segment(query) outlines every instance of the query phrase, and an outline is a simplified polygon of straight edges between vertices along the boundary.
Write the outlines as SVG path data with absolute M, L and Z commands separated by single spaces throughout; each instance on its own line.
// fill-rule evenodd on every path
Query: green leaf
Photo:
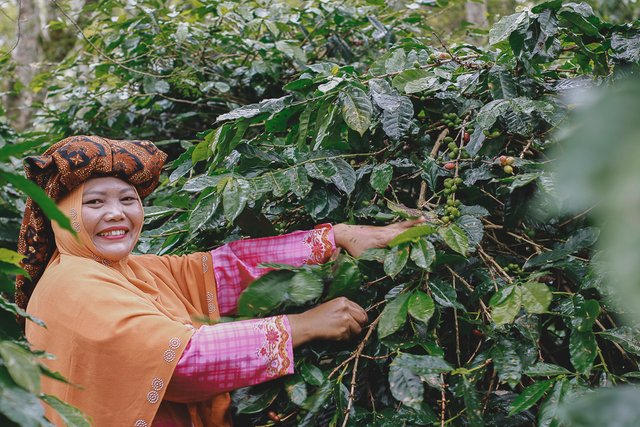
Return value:
M 289 288 L 289 296 L 292 302 L 299 305 L 303 304 L 318 298 L 321 296 L 324 288 L 321 278 L 315 273 L 311 271 L 304 271 L 304 270 L 297 273 L 291 278 Z
M 554 380 L 545 380 L 547 381 L 536 382 L 524 389 L 521 393 L 511 404 L 509 415 L 510 416 L 528 409 L 537 403 L 554 384 Z
M 238 414 L 253 414 L 264 411 L 276 398 L 280 390 L 278 387 L 270 387 L 259 391 L 253 391 L 249 392 L 250 388 L 244 388 L 236 390 L 233 394 L 234 396 L 234 401 Z
M 251 188 L 248 182 L 245 179 L 231 178 L 227 182 L 224 188 L 223 195 L 223 207 L 225 218 L 231 223 L 242 211 L 245 207 L 247 202 L 250 200 L 251 192 Z
M 432 298 L 427 294 L 419 290 L 412 294 L 409 300 L 408 313 L 414 318 L 425 323 L 426 324 L 430 319 L 433 315 L 435 311 L 435 304 Z
M 385 134 L 395 141 L 397 141 L 405 135 L 409 131 L 414 115 L 414 110 L 413 105 L 410 99 L 404 96 L 398 98 L 398 107 L 394 109 L 384 109 L 382 116 L 382 127 Z
M 64 402 L 57 397 L 52 395 L 43 394 L 38 397 L 43 401 L 54 409 L 61 417 L 67 427 L 90 427 L 91 425 L 89 419 L 78 409 Z
M 13 314 L 21 316 L 33 322 L 42 327 L 45 327 L 45 323 L 40 319 L 27 313 L 27 312 L 15 304 L 10 302 L 6 299 L 4 295 L 0 294 L 0 309 L 4 310 Z
M 192 235 L 193 235 L 207 224 L 220 204 L 220 198 L 218 194 L 213 193 L 200 200 L 191 212 L 188 222 L 189 224 L 189 229 Z
M 390 250 L 385 257 L 383 266 L 385 273 L 391 277 L 395 277 L 404 267 L 408 259 L 409 254 L 409 250 L 406 246 L 401 248 L 397 248 L 394 250 Z
M 289 271 L 271 271 L 250 284 L 242 293 L 239 298 L 237 311 L 239 316 L 260 316 L 268 313 L 277 307 L 287 299 L 290 281 L 294 274 Z
M 520 382 L 523 371 L 523 360 L 519 353 L 518 343 L 512 340 L 505 338 L 498 340 L 496 344 L 490 353 L 493 360 L 494 366 L 499 378 L 500 382 L 507 382 L 513 389 Z
M 469 242 L 468 238 L 466 234 L 461 228 L 454 224 L 444 227 L 440 227 L 438 230 L 439 235 L 450 248 L 461 255 L 465 256 L 469 248 Z
M 429 375 L 445 373 L 452 371 L 453 367 L 441 357 L 426 355 L 417 355 L 406 353 L 401 353 L 393 361 L 396 365 L 410 369 L 413 372 L 421 377 L 425 377 Z
M 397 236 L 388 243 L 388 247 L 394 247 L 407 242 L 418 242 L 421 237 L 432 234 L 436 232 L 436 230 L 433 226 L 424 224 L 425 225 L 420 225 L 414 226 L 397 235 Z
M 298 406 L 302 405 L 307 398 L 307 388 L 305 383 L 302 377 L 298 374 L 294 374 L 286 377 L 284 381 L 284 386 L 288 396 L 291 401 Z
M 342 99 L 342 112 L 345 123 L 352 129 L 362 135 L 366 132 L 371 124 L 371 120 L 373 109 L 369 96 L 361 89 L 355 86 L 351 86 L 341 93 Z
M 511 99 L 517 97 L 517 89 L 515 81 L 512 76 L 504 67 L 496 65 L 497 66 L 492 67 L 489 73 L 489 81 L 491 84 L 490 89 L 494 99 Z
M 390 183 L 393 176 L 393 167 L 386 163 L 384 164 L 380 164 L 375 166 L 372 172 L 370 179 L 370 184 L 378 193 L 383 194 Z
M 499 325 L 510 323 L 512 323 L 518 313 L 519 313 L 521 305 L 521 287 L 512 285 L 502 289 L 491 298 L 490 304 L 492 308 L 492 317 L 494 322 Z
M 538 413 L 538 427 L 561 427 L 558 419 L 561 409 L 561 405 L 569 388 L 569 385 L 567 381 L 562 380 L 555 383 L 555 385 L 552 391 L 543 404 L 542 404 Z
M 306 417 L 312 416 L 319 410 L 326 401 L 330 395 L 332 388 L 333 384 L 329 381 L 325 381 L 317 390 L 314 394 L 308 397 L 303 403 L 301 407 L 309 411 Z M 304 426 L 304 420 L 299 424 Z
M 465 417 L 470 427 L 483 427 L 484 425 L 482 410 L 482 405 L 475 387 L 473 383 L 464 376 L 462 377 L 463 398 L 466 408 Z
M 360 289 L 360 286 L 362 282 L 362 276 L 356 263 L 351 258 L 344 256 L 333 273 L 333 280 L 329 288 L 327 295 L 326 300 L 330 300 L 339 296 L 345 296 L 351 298 L 357 295 Z
M 600 304 L 595 300 L 587 299 L 589 300 L 583 300 L 576 303 L 574 312 L 571 321 L 571 325 L 577 330 L 583 332 L 591 331 L 596 320 L 600 313 Z
M 403 48 L 399 48 L 392 51 L 389 56 L 385 60 L 385 65 L 384 65 L 386 73 L 393 73 L 401 71 L 405 68 L 406 60 L 406 54 Z
M 291 184 L 291 190 L 297 197 L 302 198 L 306 196 L 311 190 L 312 186 L 308 179 L 308 176 L 306 170 L 302 165 L 297 167 L 293 167 L 286 170 L 285 173 Z
M 569 375 L 572 373 L 570 371 L 560 366 L 543 362 L 539 362 L 525 370 L 525 374 L 532 377 L 545 376 L 550 376 Z
M 47 217 L 52 220 L 57 222 L 59 226 L 73 233 L 75 233 L 71 226 L 69 218 L 59 210 L 54 201 L 48 197 L 44 191 L 35 183 L 19 175 L 0 171 L 0 180 L 3 180 L 11 184 L 31 198 L 42 210 Z
M 6 144 L 0 148 L 0 161 L 5 162 L 11 157 L 17 157 L 33 149 L 42 145 L 44 141 L 39 138 L 36 138 L 22 143 L 14 144 Z
M 457 224 L 466 234 L 468 238 L 469 251 L 474 252 L 476 246 L 480 244 L 483 238 L 484 234 L 484 228 L 481 220 L 473 216 L 467 215 L 463 215 L 457 220 Z
M 406 321 L 408 310 L 408 303 L 410 296 L 409 294 L 401 294 L 394 299 L 388 302 L 381 314 L 381 318 L 377 327 L 378 335 L 381 339 L 392 334 L 402 327 Z
M 423 238 L 411 244 L 411 258 L 417 266 L 428 271 L 430 270 L 432 264 L 435 259 L 436 255 L 435 249 L 432 243 Z
M 314 386 L 319 386 L 325 382 L 326 378 L 322 371 L 317 367 L 305 361 L 300 367 L 300 372 L 306 382 Z
M 397 365 L 394 360 L 390 365 L 388 378 L 391 393 L 395 399 L 412 408 L 417 409 L 423 401 L 424 387 L 419 376 L 415 374 L 412 370 L 406 367 Z
M 551 291 L 548 286 L 542 283 L 534 282 L 528 282 L 521 286 L 521 299 L 523 307 L 530 313 L 534 313 L 539 314 L 547 312 L 553 296 Z
M 625 350 L 636 355 L 640 355 L 640 332 L 637 330 L 627 326 L 621 326 L 623 327 L 614 328 L 598 333 L 598 335 L 618 344 Z
M 16 384 L 33 393 L 38 393 L 40 390 L 40 369 L 35 357 L 29 352 L 22 347 L 10 341 L 0 341 L 0 357 L 9 374 Z
M 20 261 L 25 257 L 19 253 L 9 249 L 4 248 L 0 248 L 0 261 L 8 263 L 20 267 Z
M 47 426 L 44 416 L 44 408 L 35 395 L 15 385 L 4 367 L 0 367 L 0 414 L 22 427 L 36 427 Z
M 515 31 L 522 22 L 527 19 L 528 12 L 524 12 L 518 13 L 503 17 L 493 26 L 489 32 L 489 41 L 490 45 L 494 45 L 508 38 L 514 30 Z
M 465 307 L 457 301 L 457 294 L 454 288 L 450 284 L 443 281 L 433 281 L 430 285 L 432 296 L 437 303 L 444 307 L 448 307 L 453 308 L 465 310 Z
M 597 344 L 594 333 L 590 331 L 583 332 L 575 329 L 571 331 L 569 343 L 569 349 L 571 362 L 578 373 L 587 374 L 592 370 L 593 362 L 597 354 Z
M 429 90 L 435 87 L 438 83 L 438 77 L 434 76 L 431 72 L 421 69 L 409 69 L 400 73 L 393 78 L 392 83 L 393 87 L 408 94 Z
M 345 194 L 349 195 L 355 190 L 356 176 L 354 169 L 342 158 L 338 158 L 331 161 L 336 171 L 337 172 L 330 177 L 331 181 L 335 184 L 337 188 L 345 193 Z

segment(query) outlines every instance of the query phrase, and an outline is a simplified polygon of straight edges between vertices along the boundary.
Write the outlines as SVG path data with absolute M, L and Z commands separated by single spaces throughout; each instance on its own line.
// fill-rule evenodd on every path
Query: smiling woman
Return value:
M 36 204 L 28 200 L 19 240 L 19 251 L 25 255 L 24 266 L 31 278 L 18 277 L 16 301 L 31 314 L 45 321 L 47 329 L 27 322 L 25 334 L 34 347 L 55 354 L 57 358 L 43 360 L 50 370 L 64 374 L 69 384 L 43 377 L 42 391 L 59 396 L 90 415 L 95 426 L 230 426 L 228 391 L 294 373 L 293 348 L 315 339 L 344 340 L 359 334 L 368 319 L 364 309 L 343 297 L 328 301 L 303 313 L 215 324 L 220 317 L 234 315 L 240 293 L 251 282 L 270 270 L 258 266 L 266 262 L 300 265 L 326 262 L 338 247 L 356 255 L 368 248 L 385 246 L 393 237 L 420 220 L 381 227 L 322 224 L 315 229 L 266 238 L 236 241 L 212 250 L 181 256 L 131 255 L 143 225 L 142 199 L 156 187 L 165 155 L 148 141 L 117 141 L 96 137 L 72 137 L 55 144 L 41 156 L 29 158 L 24 163 L 28 177 L 38 183 L 70 218 L 74 233 L 48 222 Z M 47 407 L 47 416 L 59 426 L 64 423 Z
M 140 199 L 133 186 L 115 177 L 92 178 L 85 183 L 82 198 L 82 221 L 94 244 L 103 257 L 112 260 L 118 260 L 127 256 L 134 248 L 137 242 L 137 236 L 141 230 L 144 218 L 144 213 Z

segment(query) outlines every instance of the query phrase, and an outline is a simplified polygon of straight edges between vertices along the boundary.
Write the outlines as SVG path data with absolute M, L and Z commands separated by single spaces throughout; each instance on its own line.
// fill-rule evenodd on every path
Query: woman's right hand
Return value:
M 367 312 L 357 304 L 344 297 L 340 297 L 319 305 L 303 313 L 288 315 L 290 325 L 292 333 L 292 343 L 294 347 L 298 346 L 312 340 L 320 339 L 331 340 L 345 340 L 359 334 L 368 320 Z

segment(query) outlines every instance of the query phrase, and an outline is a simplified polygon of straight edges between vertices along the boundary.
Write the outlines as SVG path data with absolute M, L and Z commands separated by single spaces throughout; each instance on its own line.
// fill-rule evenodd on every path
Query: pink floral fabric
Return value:
M 254 239 L 240 240 L 225 245 L 211 251 L 217 288 L 218 306 L 221 315 L 230 315 L 235 311 L 240 293 L 254 280 L 267 273 L 271 269 L 258 267 L 260 263 L 278 263 L 299 266 L 305 264 L 317 264 L 325 262 L 330 258 L 335 249 L 335 243 L 333 229 L 330 224 L 322 224 L 312 230 L 295 232 L 279 236 Z

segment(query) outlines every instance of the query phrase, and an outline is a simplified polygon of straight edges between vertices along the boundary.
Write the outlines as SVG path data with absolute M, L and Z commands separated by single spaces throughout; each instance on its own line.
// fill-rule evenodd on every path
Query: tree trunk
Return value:
M 488 27 L 486 0 L 479 3 L 470 1 L 465 4 L 466 17 L 466 21 L 467 21 L 473 24 L 477 27 L 484 28 Z
M 42 50 L 39 42 L 41 31 L 37 0 L 20 0 L 16 3 L 19 8 L 16 37 L 19 37 L 18 43 L 12 53 L 12 59 L 15 64 L 15 79 L 12 86 L 18 89 L 14 94 L 7 99 L 7 111 L 14 127 L 19 130 L 24 130 L 30 122 L 32 114 L 31 105 L 33 101 L 33 94 L 28 87 L 37 70 L 37 65 L 42 57 Z

